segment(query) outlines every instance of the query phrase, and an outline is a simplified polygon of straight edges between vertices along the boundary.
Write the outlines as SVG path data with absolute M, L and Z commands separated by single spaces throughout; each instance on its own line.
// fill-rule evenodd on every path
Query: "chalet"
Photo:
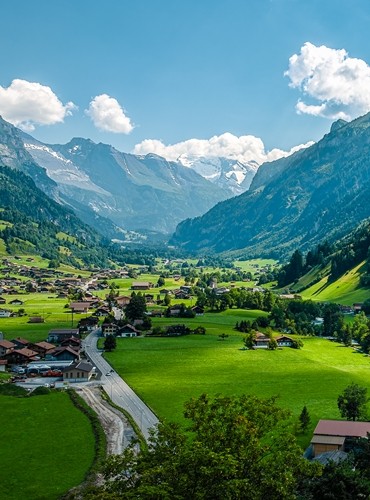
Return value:
M 164 294 L 165 295 L 173 293 L 171 291 L 171 290 L 166 289 L 162 289 L 158 292 L 161 294 Z
M 99 321 L 97 317 L 93 316 L 88 316 L 90 317 L 83 318 L 78 322 L 78 326 L 81 328 L 85 328 L 89 331 L 96 329 L 98 325 Z
M 80 330 L 71 328 L 72 329 L 57 329 L 51 330 L 49 331 L 47 341 L 50 342 L 54 342 L 59 343 L 66 338 L 75 337 L 79 338 L 79 331 Z
M 152 294 L 145 294 L 145 299 L 146 303 L 153 303 L 154 299 L 154 295 Z
M 172 317 L 176 317 L 180 316 L 182 308 L 181 309 L 180 305 L 175 305 L 170 307 L 169 308 L 169 315 Z
M 89 381 L 95 371 L 95 367 L 89 363 L 83 361 L 75 362 L 68 367 L 63 370 L 63 380 L 69 382 L 84 382 Z
M 42 358 L 44 358 L 48 352 L 50 352 L 55 349 L 56 345 L 46 342 L 43 341 L 35 343 L 30 343 L 28 347 L 32 350 L 38 353 L 38 355 Z
M 176 299 L 189 299 L 189 294 L 183 290 L 175 290 L 173 293 Z
M 111 335 L 116 333 L 118 329 L 118 326 L 114 323 L 103 323 L 102 328 L 103 337 L 104 336 Z
M 0 357 L 2 357 L 6 354 L 11 350 L 15 349 L 17 347 L 16 344 L 8 340 L 4 339 L 2 340 L 0 340 Z
M 263 333 L 261 332 L 257 332 L 256 335 L 256 337 L 254 341 L 254 347 L 257 348 L 263 348 L 267 349 L 269 345 L 270 338 Z
M 76 348 L 80 348 L 81 346 L 81 339 L 72 336 L 61 341 L 60 344 L 60 345 L 64 347 L 69 346 L 75 349 Z
M 73 313 L 87 313 L 89 312 L 90 302 L 71 302 L 69 306 Z
M 320 420 L 315 428 L 313 437 L 311 441 L 312 451 L 313 458 L 323 453 L 337 451 L 348 451 L 353 440 L 357 438 L 367 438 L 370 431 L 370 422 L 348 421 L 324 420 Z
M 0 309 L 0 318 L 3 317 L 3 318 L 7 318 L 11 316 L 12 312 L 12 311 L 5 309 Z
M 10 340 L 15 344 L 16 344 L 16 349 L 19 349 L 27 347 L 30 343 L 28 340 L 20 337 Z
M 0 297 L 0 304 L 5 304 L 6 303 L 6 299 L 2 297 Z
M 132 290 L 148 290 L 154 285 L 150 282 L 144 282 L 134 281 L 131 286 Z
M 125 296 L 119 296 L 115 298 L 116 302 L 119 307 L 123 307 L 127 306 L 130 302 L 131 301 L 131 297 Z
M 29 317 L 28 322 L 29 323 L 44 323 L 44 318 L 40 316 L 35 316 L 33 317 Z
M 52 351 L 48 352 L 46 359 L 54 360 L 59 361 L 76 361 L 80 359 L 79 349 L 78 351 L 69 346 L 60 346 L 62 347 L 57 347 Z
M 187 294 L 191 294 L 192 287 L 191 286 L 183 285 L 181 287 L 180 285 L 180 290 L 186 293 Z
M 193 306 L 191 309 L 196 315 L 197 316 L 203 315 L 204 313 L 204 308 L 201 307 L 196 305 L 197 306 Z
M 95 316 L 101 317 L 105 317 L 109 315 L 110 313 L 109 309 L 104 307 L 99 307 L 94 313 Z
M 24 364 L 29 362 L 29 361 L 37 359 L 38 356 L 36 352 L 27 348 L 23 348 L 21 349 L 14 349 L 8 352 L 4 357 L 4 359 L 7 359 L 8 363 L 11 364 Z
M 290 337 L 283 335 L 279 336 L 274 339 L 277 341 L 278 347 L 292 347 L 294 344 L 294 340 Z
M 162 317 L 163 315 L 163 310 L 159 309 L 155 309 L 155 310 L 148 311 L 147 315 L 149 316 L 156 317 Z
M 25 303 L 21 300 L 19 299 L 15 299 L 11 301 L 10 300 L 9 304 L 15 306 L 19 306 L 24 304 Z
M 122 337 L 127 338 L 132 337 L 136 337 L 141 333 L 132 325 L 128 324 L 118 330 L 117 331 L 114 335 L 117 337 Z

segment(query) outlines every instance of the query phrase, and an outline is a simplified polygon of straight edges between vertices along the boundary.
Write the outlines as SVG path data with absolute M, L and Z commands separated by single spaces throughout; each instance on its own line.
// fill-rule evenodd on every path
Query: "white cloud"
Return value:
M 129 134 L 133 129 L 133 125 L 132 125 L 129 117 L 127 117 L 124 111 L 116 99 L 106 94 L 102 94 L 97 96 L 90 102 L 89 107 L 85 112 L 92 120 L 95 126 L 101 130 L 117 133 Z
M 24 130 L 31 131 L 35 129 L 35 125 L 51 125 L 56 123 L 63 122 L 64 118 L 72 113 L 76 107 L 71 101 L 64 105 L 62 103 L 50 88 L 39 83 L 18 79 L 14 79 L 8 88 L 0 87 L 0 113 L 4 119 Z
M 288 152 L 277 149 L 266 152 L 263 142 L 261 139 L 251 135 L 242 136 L 238 137 L 230 133 L 225 133 L 219 136 L 214 136 L 207 140 L 191 139 L 171 145 L 165 145 L 162 141 L 148 139 L 143 141 L 135 146 L 133 152 L 134 154 L 143 155 L 153 153 L 163 157 L 170 161 L 176 161 L 181 155 L 190 156 L 219 157 L 223 157 L 237 160 L 243 163 L 247 163 L 251 161 L 255 161 L 260 164 L 266 161 L 271 161 L 290 154 L 297 150 L 312 144 L 312 142 L 305 145 L 297 146 Z
M 290 77 L 290 87 L 297 88 L 305 94 L 309 99 L 313 99 L 314 103 L 306 103 L 301 100 L 297 101 L 296 112 L 334 119 L 342 118 L 350 120 L 370 110 L 370 66 L 363 60 L 349 57 L 347 52 L 343 49 L 338 50 L 329 48 L 325 46 L 315 46 L 307 41 L 301 48 L 301 53 L 292 55 L 289 60 L 289 68 L 283 75 Z

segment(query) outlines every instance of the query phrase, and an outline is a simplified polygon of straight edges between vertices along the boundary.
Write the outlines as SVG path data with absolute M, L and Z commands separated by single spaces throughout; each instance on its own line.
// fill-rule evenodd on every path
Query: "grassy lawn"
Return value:
M 12 295 L 6 297 L 7 303 L 1 307 L 8 308 L 14 311 L 21 309 L 25 309 L 27 316 L 4 318 L 0 318 L 0 329 L 4 334 L 5 338 L 10 339 L 20 336 L 34 342 L 45 340 L 48 334 L 49 330 L 56 328 L 72 328 L 72 315 L 70 310 L 63 307 L 68 303 L 68 299 L 57 299 L 53 294 L 32 293 L 28 294 Z M 45 323 L 33 324 L 28 322 L 30 316 L 40 316 L 44 318 Z M 91 314 L 74 314 L 73 319 L 73 324 L 75 328 L 80 319 Z M 20 306 L 13 306 L 7 304 L 16 298 L 20 299 L 25 303 Z
M 370 358 L 340 345 L 321 338 L 305 338 L 303 350 L 286 349 L 274 351 L 259 350 L 251 351 L 241 350 L 243 335 L 233 331 L 230 322 L 235 323 L 237 314 L 233 315 L 229 314 L 217 315 L 221 324 L 212 323 L 213 318 L 206 318 L 198 323 L 207 327 L 207 334 L 203 336 L 189 336 L 177 338 L 149 338 L 119 339 L 116 351 L 105 355 L 121 375 L 161 418 L 184 423 L 182 415 L 183 403 L 193 396 L 198 396 L 203 392 L 213 395 L 219 393 L 232 395 L 250 393 L 265 397 L 275 395 L 279 397 L 279 404 L 291 410 L 294 416 L 298 416 L 304 405 L 307 405 L 312 420 L 311 431 L 320 418 L 340 418 L 336 402 L 339 394 L 347 385 L 353 381 L 370 389 Z M 217 335 L 224 331 L 230 335 L 225 341 L 219 340 Z M 303 443 L 311 437 L 308 432 Z M 223 325 L 221 317 L 227 320 Z M 240 315 L 241 311 L 231 311 Z
M 58 498 L 72 487 L 77 485 L 83 481 L 85 475 L 92 463 L 94 455 L 94 438 L 90 423 L 86 416 L 74 407 L 67 394 L 58 392 L 49 395 L 21 398 L 17 398 L 9 396 L 0 396 L 0 424 L 2 431 L 2 452 L 0 456 L 0 473 L 1 497 L 8 500 L 30 499 L 35 500 L 50 500 Z
M 314 300 L 325 301 L 330 301 L 338 303 L 351 305 L 356 302 L 362 302 L 370 297 L 370 288 L 360 288 L 361 267 L 362 269 L 365 263 L 363 262 L 346 273 L 333 283 L 329 283 L 327 276 L 309 288 L 303 291 L 301 294 L 304 298 L 310 298 Z

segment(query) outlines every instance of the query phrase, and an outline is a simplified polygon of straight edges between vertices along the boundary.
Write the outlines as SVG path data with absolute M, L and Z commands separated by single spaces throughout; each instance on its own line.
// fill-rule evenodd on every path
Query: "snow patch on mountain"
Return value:
M 192 169 L 209 181 L 221 187 L 231 190 L 234 195 L 238 195 L 247 190 L 251 183 L 253 178 L 259 167 L 259 163 L 255 161 L 251 161 L 247 163 L 242 163 L 238 160 L 219 157 L 207 157 L 186 155 L 184 154 L 178 158 L 178 162 L 184 166 Z

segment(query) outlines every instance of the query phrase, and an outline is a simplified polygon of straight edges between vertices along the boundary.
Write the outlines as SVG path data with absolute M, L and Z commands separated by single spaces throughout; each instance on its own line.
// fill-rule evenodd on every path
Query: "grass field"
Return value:
M 356 302 L 362 302 L 365 300 L 370 298 L 370 288 L 360 288 L 360 281 L 361 271 L 365 263 L 363 262 L 346 273 L 333 283 L 328 282 L 328 278 L 327 276 L 314 285 L 308 288 L 301 293 L 303 298 L 310 298 L 314 300 L 326 301 L 330 301 L 338 303 L 351 305 Z
M 0 458 L 0 472 L 1 498 L 8 500 L 28 499 L 33 500 L 50 500 L 58 498 L 72 487 L 81 483 L 93 460 L 94 454 L 94 438 L 90 423 L 86 416 L 74 407 L 67 394 L 58 392 L 49 395 L 21 398 L 17 398 L 9 396 L 0 396 L 0 426 L 2 430 L 2 442 Z
M 194 396 L 198 396 L 203 392 L 213 395 L 217 393 L 232 394 L 252 393 L 262 397 L 277 395 L 281 406 L 289 408 L 296 418 L 306 404 L 312 419 L 311 430 L 320 418 L 340 418 L 336 403 L 338 395 L 347 385 L 353 381 L 370 389 L 370 358 L 342 345 L 320 338 L 311 337 L 303 339 L 304 347 L 300 351 L 288 348 L 275 351 L 260 350 L 250 351 L 241 350 L 243 335 L 233 331 L 229 323 L 232 315 L 226 314 L 226 323 L 222 324 L 222 316 L 218 314 L 219 324 L 213 323 L 212 317 L 199 322 L 208 328 L 205 336 L 189 336 L 177 338 L 149 338 L 119 339 L 116 351 L 105 355 L 121 375 L 161 418 L 183 423 L 182 411 L 184 402 Z M 224 342 L 218 338 L 218 334 L 224 331 L 230 335 Z M 304 440 L 310 437 L 308 433 Z

